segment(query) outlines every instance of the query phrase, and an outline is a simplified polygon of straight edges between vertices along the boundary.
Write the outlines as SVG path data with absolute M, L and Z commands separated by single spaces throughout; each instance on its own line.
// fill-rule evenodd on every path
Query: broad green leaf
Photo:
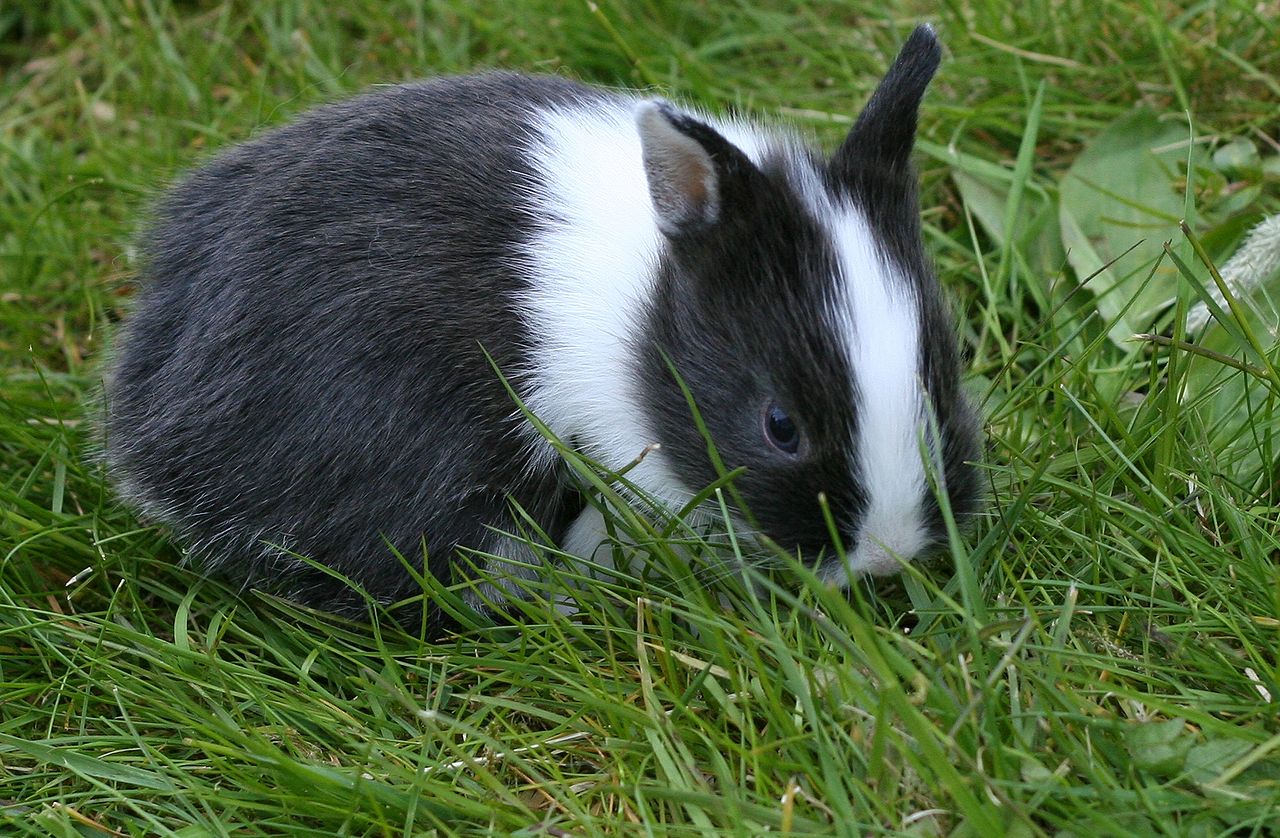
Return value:
M 964 205 L 983 229 L 997 245 L 1003 245 L 1006 239 L 1003 217 L 1009 189 L 1008 182 L 998 182 L 990 178 L 985 178 L 957 168 L 952 168 L 951 174 Z
M 1238 739 L 1217 738 L 1196 746 L 1190 750 L 1187 756 L 1186 767 L 1191 779 L 1198 784 L 1203 785 L 1214 782 L 1231 765 L 1250 751 L 1252 746 L 1249 742 Z
M 1243 137 L 1236 137 L 1218 148 L 1213 154 L 1213 165 L 1226 175 L 1249 176 L 1255 177 L 1261 173 L 1261 158 L 1254 143 Z
M 1187 754 L 1195 743 L 1193 735 L 1186 730 L 1184 719 L 1176 718 L 1167 721 L 1145 723 L 1134 726 L 1127 731 L 1126 744 L 1135 766 L 1145 771 L 1164 776 L 1178 773 L 1185 763 Z
M 1046 287 L 1059 272 L 1065 258 L 1060 231 L 1054 222 L 1056 206 L 1052 198 L 1042 192 L 1027 189 L 1022 195 L 1022 210 L 1018 215 L 1013 234 L 1014 251 L 1026 259 L 1026 267 Z M 958 167 L 952 169 L 952 176 L 963 202 L 986 234 L 999 246 L 1006 244 L 1005 215 L 1011 184 L 1007 181 Z
M 1160 121 L 1152 111 L 1138 110 L 1117 120 L 1091 141 L 1069 169 L 1059 189 L 1059 217 L 1062 239 L 1078 280 L 1090 279 L 1087 288 L 1095 295 L 1098 312 L 1113 325 L 1109 336 L 1119 344 L 1148 326 L 1152 317 L 1175 298 L 1178 280 L 1173 266 L 1162 263 L 1151 283 L 1138 292 L 1165 241 L 1172 240 L 1183 248 L 1177 226 L 1185 208 L 1178 184 L 1179 173 L 1187 158 L 1187 127 Z M 1140 293 L 1140 298 L 1122 318 L 1120 313 L 1130 299 Z

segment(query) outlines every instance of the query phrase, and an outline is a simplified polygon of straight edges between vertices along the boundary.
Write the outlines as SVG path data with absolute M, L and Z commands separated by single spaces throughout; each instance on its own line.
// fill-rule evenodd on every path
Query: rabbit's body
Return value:
M 494 364 L 556 435 L 609 466 L 621 467 L 660 442 L 630 476 L 643 490 L 677 506 L 716 476 L 670 364 L 687 384 L 728 466 L 749 466 L 739 483 L 764 534 L 814 552 L 828 541 L 819 492 L 847 536 L 849 563 L 823 563 L 827 575 L 892 569 L 939 538 L 941 520 L 920 459 L 922 439 L 963 512 L 972 496 L 973 427 L 959 388 L 955 339 L 920 245 L 909 153 L 918 99 L 938 59 L 932 34 L 919 29 L 835 160 L 823 160 L 787 134 L 696 116 L 560 79 L 491 74 L 393 87 L 321 109 L 211 161 L 168 196 L 146 246 L 145 282 L 126 326 L 107 390 L 106 457 L 122 493 L 148 515 L 169 524 L 197 558 L 216 570 L 319 606 L 350 612 L 359 602 L 336 581 L 288 555 L 292 551 L 334 568 L 386 602 L 409 596 L 417 586 L 388 548 L 420 561 L 425 543 L 431 573 L 448 581 L 459 546 L 526 561 L 529 555 L 492 530 L 511 530 L 510 501 L 518 503 L 553 539 L 562 539 L 583 507 L 555 452 L 522 416 L 493 369 Z M 592 534 L 579 527 L 572 546 L 589 553 Z M 941 434 L 927 432 L 931 408 Z

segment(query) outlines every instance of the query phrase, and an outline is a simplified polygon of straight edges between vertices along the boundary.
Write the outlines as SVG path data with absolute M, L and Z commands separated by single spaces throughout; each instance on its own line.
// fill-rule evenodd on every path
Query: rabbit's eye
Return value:
M 770 403 L 766 408 L 764 414 L 764 429 L 766 437 L 772 446 L 785 454 L 795 454 L 799 448 L 800 440 L 800 434 L 794 422 L 784 410 L 775 403 Z

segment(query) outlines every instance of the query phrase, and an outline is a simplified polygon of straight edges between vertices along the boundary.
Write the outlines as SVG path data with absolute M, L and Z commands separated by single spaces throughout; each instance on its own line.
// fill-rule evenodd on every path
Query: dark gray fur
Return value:
M 312 113 L 218 157 L 186 179 L 162 203 L 145 245 L 146 263 L 134 310 L 125 326 L 107 390 L 105 448 L 109 466 L 127 498 L 173 527 L 198 561 L 241 581 L 340 612 L 361 613 L 361 602 L 335 580 L 280 553 L 278 545 L 333 567 L 387 603 L 410 596 L 417 588 L 386 547 L 387 542 L 420 566 L 424 539 L 432 574 L 448 580 L 454 545 L 482 546 L 489 524 L 509 529 L 508 494 L 543 522 L 554 538 L 576 510 L 557 473 L 525 471 L 526 448 L 514 432 L 514 406 L 481 350 L 481 342 L 502 370 L 519 368 L 527 335 L 511 298 L 524 280 L 513 267 L 520 238 L 531 226 L 520 198 L 536 177 L 521 152 L 532 107 L 599 95 L 567 80 L 495 74 L 386 88 Z

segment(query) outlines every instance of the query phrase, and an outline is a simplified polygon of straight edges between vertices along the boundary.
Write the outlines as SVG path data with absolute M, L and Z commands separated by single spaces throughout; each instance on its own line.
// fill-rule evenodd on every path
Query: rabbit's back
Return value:
M 523 150 L 537 109 L 600 95 L 568 81 L 495 74 L 390 88 L 319 110 L 213 160 L 186 180 L 161 204 L 145 245 L 143 279 L 107 384 L 105 443 L 107 462 L 124 494 L 152 517 L 171 525 L 199 559 L 250 584 L 268 583 L 292 596 L 333 606 L 341 585 L 296 563 L 280 547 L 327 564 L 387 601 L 411 592 L 413 579 L 389 556 L 384 539 L 420 566 L 424 535 L 432 572 L 444 580 L 454 544 L 484 545 L 484 524 L 509 494 L 544 520 L 556 520 L 565 495 L 544 458 L 533 468 L 527 437 L 516 431 L 516 408 L 489 365 L 518 374 L 527 349 L 527 330 L 514 306 L 525 279 L 516 264 L 530 224 L 522 198 L 537 178 Z

